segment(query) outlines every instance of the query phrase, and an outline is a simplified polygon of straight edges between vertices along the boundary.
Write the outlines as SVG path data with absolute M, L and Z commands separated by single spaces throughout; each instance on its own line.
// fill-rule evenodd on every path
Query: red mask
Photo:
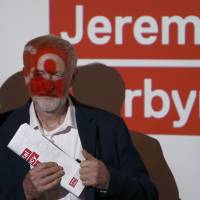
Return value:
M 52 48 L 48 48 L 36 50 L 34 47 L 30 46 L 25 49 L 24 62 L 25 62 L 24 73 L 25 80 L 29 90 L 32 96 L 49 96 L 61 98 L 64 98 L 66 93 L 66 88 L 67 80 L 66 70 L 67 63 L 64 61 L 68 61 L 68 55 L 65 54 L 61 51 L 57 49 Z

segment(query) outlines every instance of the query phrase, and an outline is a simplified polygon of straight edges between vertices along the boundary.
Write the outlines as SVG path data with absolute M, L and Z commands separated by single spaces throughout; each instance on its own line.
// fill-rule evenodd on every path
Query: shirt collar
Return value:
M 63 128 L 71 127 L 77 129 L 76 117 L 75 110 L 75 106 L 74 106 L 72 101 L 70 97 L 68 97 L 68 107 L 66 115 L 63 123 L 61 125 L 63 130 Z M 39 121 L 36 114 L 33 102 L 31 102 L 29 110 L 30 120 L 30 126 L 34 128 L 35 129 L 41 128 L 40 125 Z

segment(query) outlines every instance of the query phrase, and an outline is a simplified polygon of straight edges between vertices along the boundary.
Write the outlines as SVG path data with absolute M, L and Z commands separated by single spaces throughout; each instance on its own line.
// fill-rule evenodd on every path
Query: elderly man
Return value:
M 1 126 L 0 132 L 1 146 L 0 159 L 2 160 L 0 168 L 1 181 L 0 182 L 0 199 L 15 199 L 19 200 L 44 199 L 52 200 L 57 199 L 72 199 L 76 200 L 80 199 L 91 200 L 98 199 L 143 200 L 154 200 L 158 199 L 156 189 L 150 180 L 144 165 L 135 149 L 131 143 L 126 126 L 121 118 L 105 111 L 80 104 L 69 94 L 70 89 L 77 74 L 76 59 L 77 61 L 75 50 L 69 42 L 53 35 L 46 35 L 34 39 L 30 41 L 25 45 L 23 59 L 24 57 L 24 65 L 23 72 L 26 84 L 32 99 L 28 104 L 23 107 L 9 113 L 5 121 Z M 31 169 L 29 165 L 21 158 L 12 152 L 6 147 L 19 127 L 22 123 L 27 123 L 35 129 L 40 134 L 51 142 L 55 144 L 72 158 L 80 160 L 80 178 L 83 184 L 86 186 L 80 197 L 75 196 L 60 186 L 60 182 L 64 173 L 63 167 L 54 162 L 42 163 Z

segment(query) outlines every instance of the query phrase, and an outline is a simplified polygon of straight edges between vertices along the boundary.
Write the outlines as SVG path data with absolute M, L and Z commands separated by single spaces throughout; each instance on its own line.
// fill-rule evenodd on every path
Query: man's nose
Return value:
M 45 79 L 44 82 L 45 88 L 47 91 L 51 91 L 51 90 L 55 89 L 55 85 L 54 81 L 47 79 Z

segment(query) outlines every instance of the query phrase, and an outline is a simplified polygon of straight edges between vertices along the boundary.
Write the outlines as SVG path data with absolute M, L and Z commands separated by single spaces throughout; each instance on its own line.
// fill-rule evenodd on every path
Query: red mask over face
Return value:
M 57 49 L 51 48 L 46 48 L 37 50 L 33 47 L 32 46 L 28 46 L 25 50 L 24 61 L 25 62 L 24 73 L 25 80 L 29 90 L 32 96 L 49 96 L 53 97 L 64 98 L 66 93 L 67 88 L 66 84 L 70 84 L 69 81 L 68 73 L 66 73 L 67 69 L 66 67 L 68 62 L 68 57 L 70 56 L 63 53 L 63 52 Z

